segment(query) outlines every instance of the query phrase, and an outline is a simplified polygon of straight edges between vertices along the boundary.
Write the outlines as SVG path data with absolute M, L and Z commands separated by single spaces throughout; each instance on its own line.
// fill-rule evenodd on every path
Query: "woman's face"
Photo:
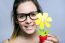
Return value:
M 18 18 L 18 22 L 20 27 L 22 31 L 23 30 L 24 32 L 28 34 L 33 34 L 36 31 L 36 24 L 35 24 L 35 20 L 32 20 L 32 19 L 35 19 L 35 15 L 32 15 L 31 13 L 34 13 L 35 14 L 37 10 L 37 8 L 36 8 L 35 4 L 32 1 L 28 1 L 20 4 L 17 9 L 18 17 L 17 17 Z M 26 15 L 27 15 L 27 19 L 26 19 Z M 33 18 L 31 19 L 31 18 Z

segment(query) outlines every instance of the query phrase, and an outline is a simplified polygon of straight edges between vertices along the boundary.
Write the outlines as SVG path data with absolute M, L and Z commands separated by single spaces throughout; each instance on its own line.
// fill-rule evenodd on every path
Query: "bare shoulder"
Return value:
M 9 43 L 8 38 L 7 40 L 3 40 L 2 43 Z

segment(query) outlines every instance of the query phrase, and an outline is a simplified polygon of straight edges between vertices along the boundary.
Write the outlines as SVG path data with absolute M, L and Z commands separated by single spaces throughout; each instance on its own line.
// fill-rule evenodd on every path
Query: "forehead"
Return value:
M 35 11 L 37 11 L 37 9 L 35 5 L 32 1 L 27 1 L 25 2 L 20 4 L 17 9 L 17 13 L 29 13 Z

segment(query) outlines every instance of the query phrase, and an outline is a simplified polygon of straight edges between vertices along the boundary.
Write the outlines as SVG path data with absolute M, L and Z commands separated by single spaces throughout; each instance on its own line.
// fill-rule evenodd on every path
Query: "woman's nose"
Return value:
M 28 16 L 27 15 L 26 23 L 30 24 L 32 21 L 30 17 Z

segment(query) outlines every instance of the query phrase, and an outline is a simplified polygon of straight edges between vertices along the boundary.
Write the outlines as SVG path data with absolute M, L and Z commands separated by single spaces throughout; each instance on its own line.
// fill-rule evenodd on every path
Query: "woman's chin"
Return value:
M 25 32 L 28 34 L 32 34 L 36 31 L 34 30 L 29 30 Z

